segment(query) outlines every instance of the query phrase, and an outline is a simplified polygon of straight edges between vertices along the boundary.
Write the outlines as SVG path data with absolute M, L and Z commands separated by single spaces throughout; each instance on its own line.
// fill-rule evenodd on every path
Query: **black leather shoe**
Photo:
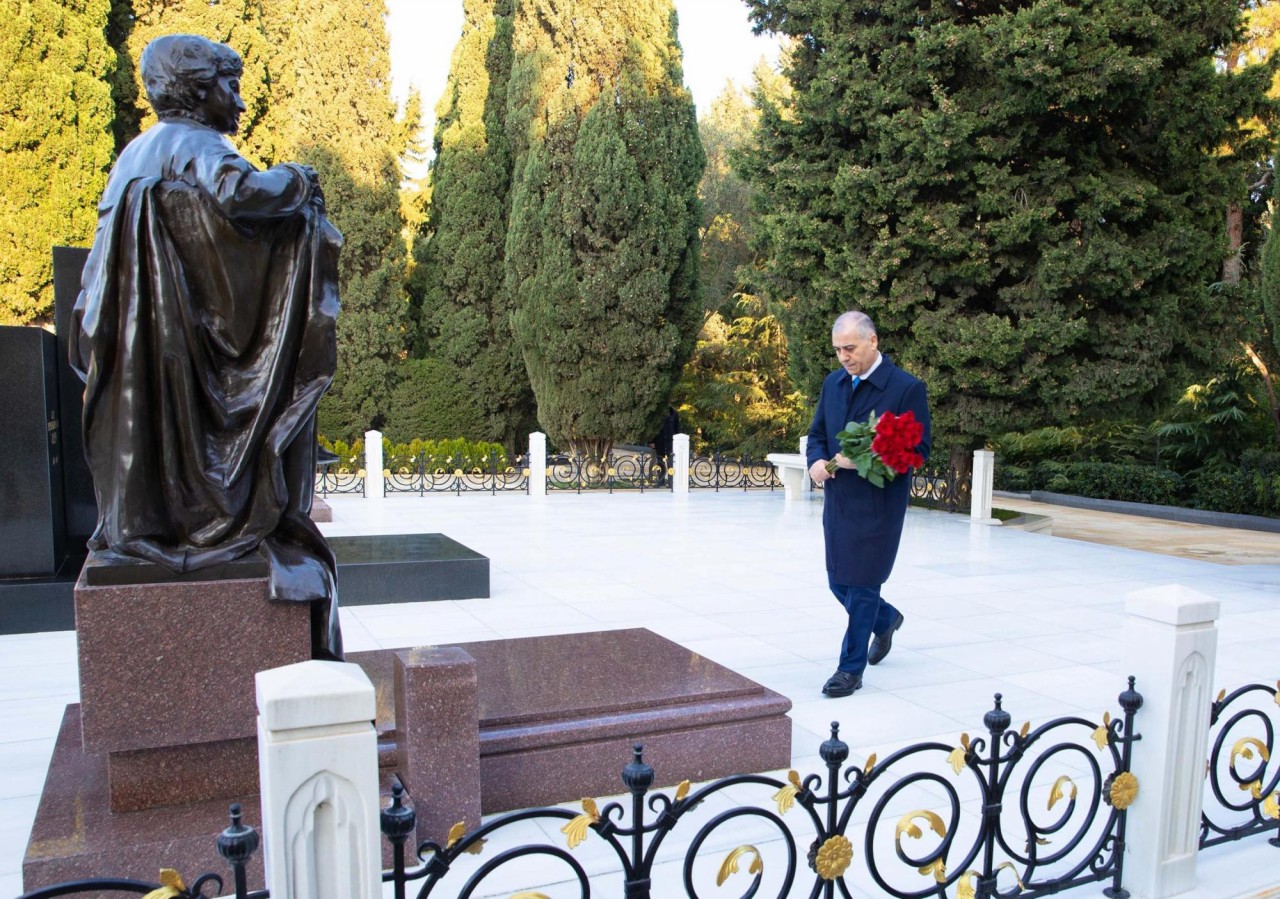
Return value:
M 868 665 L 875 665 L 881 662 L 891 651 L 894 632 L 901 627 L 905 620 L 903 615 L 899 613 L 897 618 L 886 634 L 875 636 L 870 646 L 868 654 Z
M 862 687 L 862 677 L 848 672 L 837 670 L 824 686 L 822 692 L 826 695 L 832 697 L 841 697 L 848 696 Z

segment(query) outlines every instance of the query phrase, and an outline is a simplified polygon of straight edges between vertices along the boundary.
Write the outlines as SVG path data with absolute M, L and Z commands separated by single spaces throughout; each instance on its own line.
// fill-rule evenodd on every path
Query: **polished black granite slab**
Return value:
M 0 468 L 0 577 L 49 577 L 57 573 L 66 552 L 61 459 L 65 443 L 60 432 L 57 389 L 56 340 L 48 332 L 36 327 L 1 326 L 0 331 L 0 405 L 5 421 L 0 430 L 0 456 L 5 462 Z
M 337 558 L 340 606 L 478 598 L 490 596 L 489 559 L 442 534 L 336 537 L 329 540 Z M 66 630 L 74 627 L 73 588 L 84 558 L 67 561 L 57 576 L 0 580 L 0 634 Z M 257 577 L 266 573 L 265 561 L 255 555 L 212 569 L 177 575 L 151 563 L 133 560 L 116 566 L 94 562 L 86 565 L 86 580 L 95 586 Z
M 489 597 L 489 559 L 442 534 L 406 534 L 395 535 L 336 537 L 328 539 L 337 559 L 340 605 L 357 605 Z
M 81 554 L 96 525 L 97 508 L 92 479 L 83 450 L 82 416 L 84 384 L 69 366 L 69 341 L 74 305 L 80 290 L 82 270 L 89 253 L 89 248 L 56 246 L 52 248 L 59 417 L 64 445 L 62 472 L 64 514 L 68 551 Z

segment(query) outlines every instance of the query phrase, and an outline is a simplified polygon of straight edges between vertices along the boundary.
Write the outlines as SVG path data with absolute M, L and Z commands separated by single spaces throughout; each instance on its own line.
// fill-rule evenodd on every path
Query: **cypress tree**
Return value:
M 263 151 L 268 162 L 296 161 L 313 166 L 319 173 L 331 220 L 346 238 L 340 261 L 341 311 L 338 321 L 338 370 L 332 387 L 321 403 L 318 415 L 320 432 L 333 439 L 354 437 L 368 428 L 382 426 L 395 378 L 395 366 L 404 354 L 406 305 L 403 292 L 406 258 L 399 204 L 399 158 L 405 150 L 405 129 L 398 126 L 389 90 L 389 41 L 385 27 L 384 0 L 262 0 L 264 30 L 271 53 L 267 65 L 270 76 L 270 93 L 264 121 Z
M 17 325 L 51 321 L 53 304 L 51 250 L 54 245 L 88 245 L 97 222 L 96 208 L 113 154 L 111 90 L 108 81 L 114 70 L 116 60 L 104 36 L 110 5 L 109 0 L 5 0 L 2 7 L 5 25 L 0 36 L 0 57 L 6 76 L 0 86 L 0 272 L 0 324 Z
M 936 426 L 959 462 L 992 434 L 1092 416 L 1116 417 L 1135 412 L 1210 363 L 1223 344 L 1222 315 L 1206 291 L 1225 255 L 1224 210 L 1244 190 L 1243 168 L 1252 154 L 1236 125 L 1260 106 L 1265 78 L 1215 70 L 1214 54 L 1233 40 L 1240 19 L 1236 0 L 1023 0 L 995 3 L 892 0 L 875 4 L 794 0 L 747 0 L 758 26 L 796 38 L 787 72 L 794 96 L 763 112 L 759 148 L 747 168 L 762 198 L 770 291 L 789 304 L 788 328 L 797 379 L 811 394 L 832 365 L 828 330 L 835 315 L 847 307 L 861 307 L 877 321 L 885 350 L 929 384 Z
M 693 102 L 684 87 L 672 0 L 526 0 L 517 11 L 508 116 L 515 163 L 506 256 L 506 281 L 514 306 L 513 323 L 537 401 L 539 421 L 555 442 L 599 458 L 617 440 L 645 441 L 655 431 L 699 325 L 697 184 L 705 161 L 698 137 Z
M 464 0 L 464 29 L 453 54 L 448 82 L 437 108 L 431 176 L 432 199 L 423 238 L 415 244 L 415 268 L 409 287 L 417 328 L 413 355 L 434 360 L 432 366 L 412 368 L 410 372 L 430 372 L 434 382 L 418 384 L 420 391 L 456 393 L 461 384 L 469 416 L 449 416 L 456 426 L 465 426 L 465 433 L 442 435 L 503 443 L 511 451 L 516 451 L 536 425 L 533 397 L 519 347 L 511 330 L 510 307 L 504 288 L 504 254 L 513 163 L 506 131 L 507 90 L 512 65 L 512 0 Z M 432 423 L 423 421 L 421 436 L 435 436 Z

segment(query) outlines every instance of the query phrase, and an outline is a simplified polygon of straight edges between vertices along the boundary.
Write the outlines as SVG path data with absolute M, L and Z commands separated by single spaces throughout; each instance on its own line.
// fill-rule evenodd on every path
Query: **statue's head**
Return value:
M 239 94 L 239 79 L 244 68 L 240 56 L 228 46 L 196 35 L 176 34 L 153 39 L 143 51 L 139 65 L 149 101 L 160 119 L 185 118 L 195 119 L 223 133 L 236 133 L 239 116 L 245 108 Z

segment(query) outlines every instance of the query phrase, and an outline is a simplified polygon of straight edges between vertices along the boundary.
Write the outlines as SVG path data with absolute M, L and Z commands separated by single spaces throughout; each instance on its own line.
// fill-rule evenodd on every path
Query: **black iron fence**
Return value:
M 354 494 L 365 495 L 365 477 L 363 470 L 354 472 L 348 471 L 335 471 L 325 467 L 318 467 L 315 480 L 315 493 L 319 496 L 325 496 L 337 494 Z
M 649 792 L 656 776 L 637 745 L 621 777 L 630 801 L 527 810 L 500 816 L 467 834 L 459 823 L 442 842 L 419 843 L 407 867 L 405 846 L 416 822 L 399 786 L 381 817 L 382 830 L 392 845 L 393 867 L 382 875 L 399 899 L 411 891 L 426 899 L 447 879 L 451 896 L 487 895 L 500 886 L 488 880 L 502 870 L 502 884 L 516 882 L 526 869 L 534 883 L 558 882 L 582 897 L 604 894 L 603 882 L 617 883 L 617 894 L 632 899 L 677 895 L 697 897 L 731 881 L 743 897 L 849 897 L 853 891 L 910 899 L 927 896 L 1041 896 L 1092 883 L 1107 883 L 1106 895 L 1121 898 L 1127 810 L 1139 787 L 1130 769 L 1134 714 L 1143 703 L 1131 679 L 1118 700 L 1123 714 L 1094 721 L 1071 716 L 1015 730 L 999 694 L 983 719 L 984 736 L 960 735 L 958 743 L 924 742 L 852 766 L 837 723 L 820 749 L 825 774 L 738 775 L 693 789 L 686 780 L 670 794 Z M 235 805 L 232 825 L 219 839 L 219 850 L 232 866 L 238 899 L 264 899 L 266 892 L 247 892 L 244 867 L 257 845 L 257 834 L 240 824 Z M 37 890 L 19 899 L 39 899 L 112 889 L 142 894 L 160 885 L 124 881 L 88 880 Z M 196 897 L 204 885 L 221 887 L 221 880 L 208 874 L 187 889 L 170 873 L 175 897 Z M 658 856 L 668 838 L 681 847 L 669 861 Z M 595 891 L 586 867 L 607 867 Z M 531 830 L 544 838 L 526 843 Z
M 1276 689 L 1259 683 L 1242 687 L 1229 694 L 1224 689 L 1212 704 L 1210 720 L 1211 751 L 1206 768 L 1207 789 L 1202 813 L 1199 846 L 1201 850 L 1257 834 L 1272 832 L 1271 845 L 1280 845 L 1280 760 L 1274 760 L 1276 729 L 1280 721 L 1280 685 L 1278 681 Z
M 487 492 L 528 491 L 529 475 L 527 455 L 520 455 L 510 462 L 504 454 L 493 451 L 484 456 L 421 454 L 403 457 L 394 456 L 389 459 L 384 476 L 384 495 L 403 493 L 451 492 L 458 494 L 465 492 Z
M 971 479 L 967 477 L 961 478 L 954 468 L 926 467 L 911 474 L 911 499 L 914 503 L 932 509 L 938 509 L 950 512 L 968 513 L 971 508 Z
M 579 493 L 586 491 L 623 491 L 670 490 L 673 471 L 670 458 L 659 458 L 647 453 L 611 453 L 607 457 L 595 458 L 579 454 L 558 454 L 548 457 L 546 486 L 548 491 L 568 491 Z
M 689 482 L 690 488 L 721 490 L 781 489 L 782 483 L 773 464 L 766 460 L 749 457 L 734 458 L 719 454 L 707 455 L 690 459 Z

